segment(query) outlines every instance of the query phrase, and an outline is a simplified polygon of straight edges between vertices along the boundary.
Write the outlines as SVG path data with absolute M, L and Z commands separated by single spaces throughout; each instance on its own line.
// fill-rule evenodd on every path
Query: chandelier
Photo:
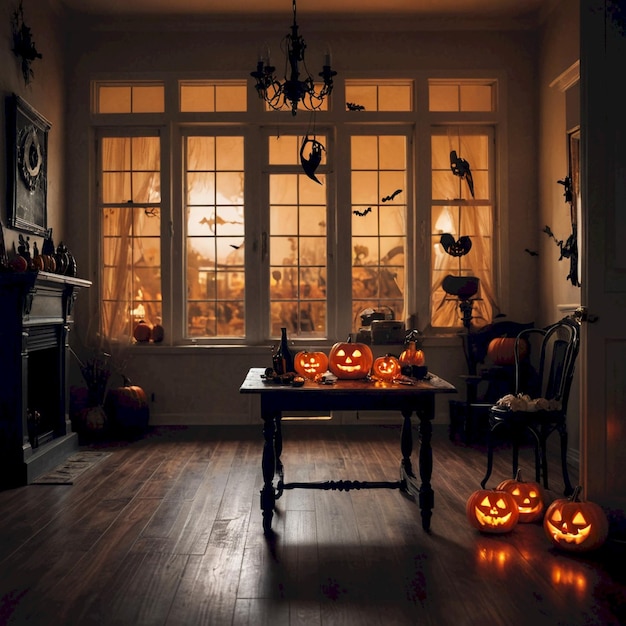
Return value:
M 316 91 L 314 80 L 306 67 L 305 56 L 306 43 L 299 33 L 296 18 L 296 0 L 293 0 L 293 24 L 291 28 L 291 33 L 285 36 L 286 51 L 284 77 L 282 83 L 275 75 L 275 68 L 270 63 L 268 49 L 266 58 L 260 58 L 255 71 L 250 73 L 256 80 L 255 88 L 260 98 L 266 102 L 273 110 L 281 110 L 287 107 L 291 109 L 292 115 L 296 115 L 300 101 L 308 111 L 319 110 L 325 98 L 333 91 L 333 78 L 337 73 L 330 68 L 330 53 L 326 54 L 324 65 L 319 75 L 323 80 L 323 85 L 320 90 Z M 306 76 L 302 81 L 301 74 Z

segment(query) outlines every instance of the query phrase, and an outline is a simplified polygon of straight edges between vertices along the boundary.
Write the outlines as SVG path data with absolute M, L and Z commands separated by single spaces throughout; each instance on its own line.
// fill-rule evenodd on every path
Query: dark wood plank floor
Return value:
M 78 478 L 73 486 L 36 485 L 0 492 L 0 624 L 75 625 L 336 624 L 514 625 L 611 626 L 626 623 L 626 594 L 623 547 L 612 542 L 593 555 L 574 556 L 553 551 L 539 524 L 520 525 L 509 535 L 485 536 L 470 528 L 464 515 L 466 497 L 478 487 L 485 468 L 485 450 L 448 441 L 446 429 L 436 427 L 434 435 L 434 474 L 435 506 L 430 535 L 421 530 L 418 506 L 396 490 L 349 491 L 287 490 L 279 501 L 273 525 L 278 534 L 272 543 L 263 538 L 259 506 L 261 427 L 157 429 L 136 442 L 97 442 L 89 446 L 108 449 L 113 454 Z M 399 426 L 323 426 L 286 423 L 284 427 L 285 446 L 283 456 L 287 481 L 336 480 L 397 480 L 399 462 Z M 510 453 L 498 451 L 491 487 L 510 474 Z M 533 477 L 531 450 L 521 452 L 526 478 Z M 553 498 L 563 489 L 556 464 L 552 468 Z

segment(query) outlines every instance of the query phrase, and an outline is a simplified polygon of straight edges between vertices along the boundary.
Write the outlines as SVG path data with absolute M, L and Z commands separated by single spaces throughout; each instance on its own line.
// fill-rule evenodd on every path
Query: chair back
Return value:
M 516 393 L 528 394 L 532 399 L 539 398 L 560 401 L 562 413 L 567 411 L 567 405 L 580 343 L 580 323 L 575 318 L 565 317 L 560 321 L 545 328 L 535 328 L 524 330 L 517 335 L 515 347 L 516 377 Z

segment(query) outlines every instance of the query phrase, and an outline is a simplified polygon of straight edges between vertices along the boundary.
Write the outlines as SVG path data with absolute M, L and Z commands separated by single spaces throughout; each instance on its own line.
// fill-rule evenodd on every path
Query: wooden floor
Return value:
M 540 524 L 519 525 L 511 534 L 486 536 L 470 528 L 465 518 L 465 500 L 479 485 L 485 466 L 484 450 L 448 441 L 446 429 L 435 427 L 433 486 L 436 500 L 430 535 L 421 529 L 418 506 L 395 489 L 341 492 L 303 489 L 285 491 L 274 518 L 275 542 L 263 538 L 259 505 L 262 436 L 260 427 L 157 429 L 137 442 L 89 444 L 113 453 L 68 486 L 33 485 L 0 493 L 0 624 L 84 626 L 95 624 L 140 625 L 271 624 L 491 625 L 610 626 L 626 623 L 625 553 L 614 541 L 593 555 L 573 556 L 552 550 Z M 332 480 L 397 480 L 399 461 L 399 428 L 395 426 L 327 426 L 284 424 L 286 481 Z M 509 475 L 510 454 L 499 450 L 490 487 Z M 563 489 L 558 470 L 552 469 L 553 497 Z M 531 450 L 522 452 L 522 468 L 531 463 Z

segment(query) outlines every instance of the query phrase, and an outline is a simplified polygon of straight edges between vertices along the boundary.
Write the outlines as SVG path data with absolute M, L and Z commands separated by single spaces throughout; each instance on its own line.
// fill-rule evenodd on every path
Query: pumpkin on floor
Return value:
M 594 550 L 602 546 L 608 537 L 608 519 L 602 508 L 596 503 L 580 500 L 581 486 L 577 486 L 570 498 L 560 498 L 553 501 L 547 509 L 544 518 L 543 526 L 546 535 L 553 545 L 562 550 L 572 552 L 584 552 Z
M 480 489 L 470 495 L 466 503 L 466 515 L 469 522 L 473 527 L 484 533 L 497 534 L 510 532 L 517 525 L 519 518 L 519 513 L 517 505 L 512 495 L 505 491 Z
M 496 488 L 500 490 L 509 492 L 514 498 L 517 504 L 519 513 L 519 523 L 526 523 L 532 522 L 538 519 L 542 516 L 544 509 L 544 495 L 543 490 L 540 484 L 532 481 L 526 482 L 522 480 L 521 470 L 518 470 L 516 478 L 502 481 Z
M 147 429 L 149 421 L 149 405 L 145 391 L 140 387 L 133 384 L 125 377 L 123 386 L 109 389 L 104 406 L 109 420 L 112 433 L 119 436 L 135 435 L 142 434 Z

